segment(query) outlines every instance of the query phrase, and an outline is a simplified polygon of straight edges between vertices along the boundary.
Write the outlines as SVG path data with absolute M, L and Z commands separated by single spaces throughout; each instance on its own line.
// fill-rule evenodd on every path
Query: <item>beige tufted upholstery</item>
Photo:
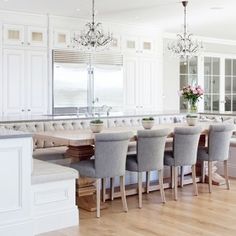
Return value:
M 108 119 L 108 127 L 130 127 L 139 126 L 143 125 L 141 123 L 142 118 L 140 117 L 133 117 L 129 118 L 120 118 Z

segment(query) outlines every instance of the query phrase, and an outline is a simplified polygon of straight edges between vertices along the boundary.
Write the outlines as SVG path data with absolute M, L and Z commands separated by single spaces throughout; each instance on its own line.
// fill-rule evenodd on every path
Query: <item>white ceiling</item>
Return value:
M 97 18 L 100 20 L 129 24 L 155 26 L 169 32 L 179 32 L 183 24 L 183 9 L 180 1 L 176 0 L 96 0 Z M 188 22 L 191 32 L 197 35 L 203 36 L 236 40 L 236 15 L 235 11 L 236 7 L 236 0 L 189 0 L 188 11 Z M 0 0 L 0 9 L 20 11 L 44 14 L 48 13 L 55 15 L 69 16 L 83 18 L 89 18 L 91 11 L 91 0 Z M 78 11 L 75 9 L 81 9 Z

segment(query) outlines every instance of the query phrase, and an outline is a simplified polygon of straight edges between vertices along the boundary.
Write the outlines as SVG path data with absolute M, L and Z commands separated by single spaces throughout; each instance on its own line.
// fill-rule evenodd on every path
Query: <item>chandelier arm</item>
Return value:
M 94 26 L 95 22 L 95 0 L 92 0 L 92 23 Z

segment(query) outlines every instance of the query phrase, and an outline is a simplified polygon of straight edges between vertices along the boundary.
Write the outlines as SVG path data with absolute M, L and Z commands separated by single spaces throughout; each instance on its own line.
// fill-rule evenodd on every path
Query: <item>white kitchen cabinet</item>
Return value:
M 3 115 L 26 115 L 45 114 L 47 110 L 47 52 L 32 51 L 22 50 L 8 49 L 4 49 L 3 56 L 4 57 L 3 61 Z
M 156 41 L 151 38 L 135 37 L 124 37 L 123 39 L 122 48 L 125 53 L 134 53 L 139 55 L 144 54 L 151 54 L 155 53 L 154 41 Z
M 42 27 L 34 27 L 30 26 L 28 27 L 27 28 L 27 44 L 28 46 L 37 47 L 47 47 L 47 29 Z
M 19 46 L 23 46 L 25 42 L 24 30 L 24 26 L 20 25 L 4 25 L 3 28 L 3 39 L 4 45 L 10 45 Z
M 12 25 L 4 24 L 3 27 L 4 36 L 3 37 L 3 45 L 6 46 L 10 46 L 29 47 L 47 47 L 47 29 L 42 27 L 37 27 L 18 25 Z
M 154 94 L 157 90 L 155 80 L 157 79 L 156 72 L 158 66 L 156 58 L 152 57 L 147 57 L 125 56 L 124 60 L 124 64 L 125 96 L 125 108 L 129 109 L 146 110 L 150 110 L 154 108 L 156 103 Z
M 53 44 L 54 48 L 70 48 L 72 46 L 71 41 L 71 32 L 69 30 L 65 30 L 55 29 L 53 35 Z
M 28 51 L 26 54 L 26 61 L 27 65 L 26 70 L 27 85 L 27 89 L 25 105 L 25 109 L 27 109 L 27 112 L 31 114 L 32 115 L 42 114 L 46 114 L 47 112 L 47 101 L 48 95 L 47 97 L 48 92 L 47 87 L 48 89 L 47 80 L 47 53 L 45 52 L 33 51 Z
M 25 61 L 24 63 L 25 58 L 23 50 L 4 50 L 3 55 L 3 110 L 3 114 L 6 115 L 15 115 L 24 114 L 25 110 L 24 103 L 25 79 L 24 74 L 24 67 Z

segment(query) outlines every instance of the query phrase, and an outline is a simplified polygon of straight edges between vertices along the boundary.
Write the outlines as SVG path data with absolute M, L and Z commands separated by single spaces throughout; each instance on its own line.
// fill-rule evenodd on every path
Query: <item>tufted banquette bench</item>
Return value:
M 37 121 L 39 122 L 32 121 L 12 123 L 4 123 L 0 124 L 0 127 L 33 133 L 34 144 L 34 148 L 33 157 L 37 159 L 67 166 L 70 164 L 70 159 L 65 157 L 65 153 L 67 149 L 67 143 L 57 142 L 46 139 L 39 138 L 38 133 L 49 131 L 77 130 L 88 129 L 91 119 L 71 119 L 67 120 L 42 121 Z M 130 117 L 108 118 L 103 120 L 105 127 L 141 127 L 142 116 L 138 117 Z M 183 122 L 185 118 L 185 115 L 174 115 L 170 116 L 154 116 L 156 124 L 163 123 L 174 123 Z M 131 143 L 129 147 L 129 152 L 135 152 L 136 148 L 135 143 Z

